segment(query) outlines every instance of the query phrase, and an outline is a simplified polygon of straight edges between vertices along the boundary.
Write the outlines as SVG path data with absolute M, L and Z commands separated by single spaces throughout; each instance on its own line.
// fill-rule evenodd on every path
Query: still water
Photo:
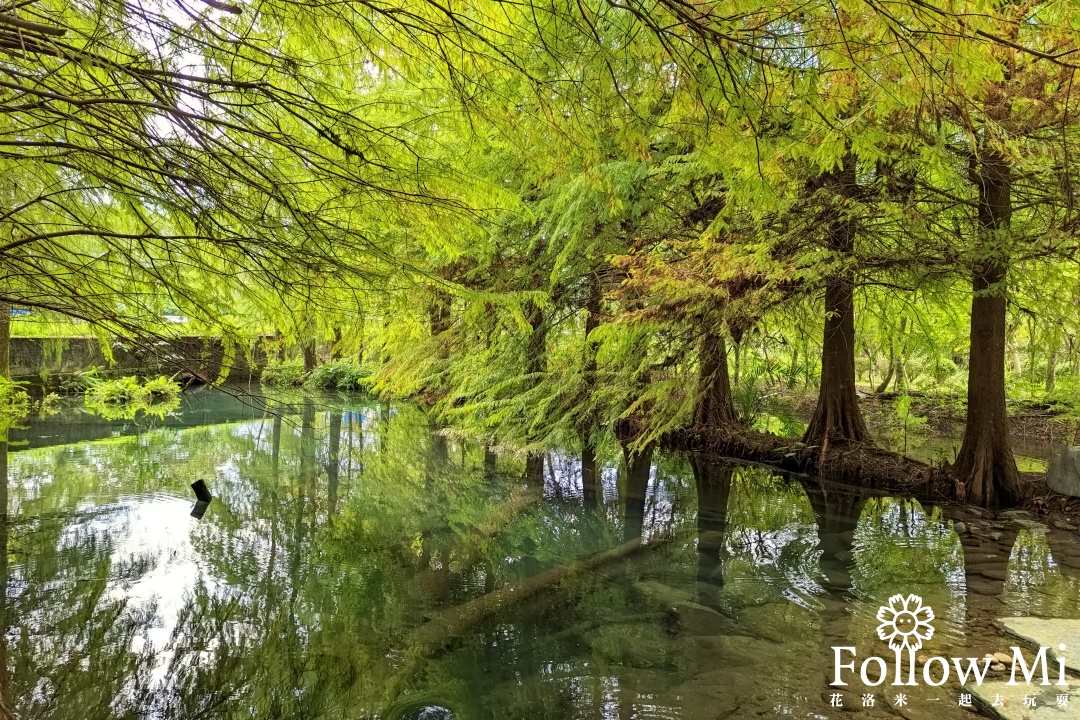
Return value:
M 981 657 L 1012 645 L 992 624 L 1002 615 L 1080 617 L 1080 544 L 1072 533 L 888 497 L 858 497 L 763 469 L 659 452 L 626 460 L 615 447 L 598 461 L 596 487 L 583 487 L 580 460 L 556 451 L 534 460 L 459 440 L 433 427 L 419 409 L 329 396 L 238 400 L 221 392 L 186 395 L 181 413 L 164 421 L 104 422 L 75 408 L 12 433 L 3 476 L 8 520 L 0 525 L 3 595 L 0 689 L 18 718 L 281 718 L 501 719 L 838 717 L 831 701 L 832 645 L 856 646 L 860 657 L 891 654 L 876 634 L 878 609 L 895 593 L 917 593 L 935 610 L 935 632 L 924 648 L 931 654 Z M 972 717 L 957 705 L 957 687 L 911 688 L 905 717 Z M 887 694 L 853 684 L 843 697 L 845 717 L 895 717 Z M 191 481 L 202 478 L 216 497 L 200 520 L 192 516 Z M 876 693 L 874 707 L 862 707 L 864 692 Z

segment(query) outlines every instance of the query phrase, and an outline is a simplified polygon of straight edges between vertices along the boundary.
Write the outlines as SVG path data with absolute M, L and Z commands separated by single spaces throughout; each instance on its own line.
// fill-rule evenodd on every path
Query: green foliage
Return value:
M 308 386 L 321 389 L 333 389 L 347 391 L 365 391 L 370 389 L 372 372 L 370 368 L 351 361 L 343 360 L 338 360 L 316 367 L 304 382 Z
M 85 371 L 77 371 L 62 378 L 59 384 L 60 391 L 67 394 L 83 394 L 94 385 L 102 380 L 99 367 L 93 366 Z
M 271 361 L 263 368 L 260 377 L 260 383 L 272 387 L 279 387 L 300 386 L 304 384 L 306 377 L 302 360 L 288 360 L 284 362 Z
M 90 381 L 90 385 L 85 392 L 84 406 L 92 413 L 109 420 L 118 419 L 135 419 L 140 413 L 160 418 L 179 407 L 181 388 L 173 379 L 161 376 L 142 382 L 135 376 L 127 376 L 115 379 L 97 379 Z
M 796 436 L 801 434 L 805 425 L 796 417 L 794 400 L 780 389 L 766 386 L 759 377 L 743 377 L 733 388 L 733 398 L 737 416 L 747 426 L 765 432 L 771 432 L 785 436 Z
M 8 431 L 31 411 L 31 403 L 22 383 L 0 376 L 0 439 L 6 440 Z

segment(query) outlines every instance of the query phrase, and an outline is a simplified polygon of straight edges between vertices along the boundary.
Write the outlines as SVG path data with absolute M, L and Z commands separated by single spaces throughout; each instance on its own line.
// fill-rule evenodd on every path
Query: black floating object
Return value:
M 195 504 L 190 515 L 195 518 L 201 520 L 210 504 L 209 501 L 198 500 Z
M 204 480 L 200 479 L 191 484 L 191 486 L 196 496 L 199 501 L 209 503 L 213 498 Z

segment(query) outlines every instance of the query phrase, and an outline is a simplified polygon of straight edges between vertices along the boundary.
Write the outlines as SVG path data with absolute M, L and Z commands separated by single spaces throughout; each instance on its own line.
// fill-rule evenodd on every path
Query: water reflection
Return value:
M 987 619 L 971 601 L 974 577 L 999 576 L 979 538 L 966 547 L 940 510 L 897 498 L 862 498 L 765 470 L 655 451 L 593 450 L 580 459 L 557 452 L 522 457 L 462 441 L 415 409 L 321 398 L 275 399 L 260 417 L 194 427 L 161 427 L 135 436 L 1 453 L 5 516 L 0 513 L 0 575 L 8 590 L 0 599 L 0 696 L 20 718 L 211 717 L 695 718 L 829 715 L 825 701 L 831 644 L 848 644 L 880 654 L 874 614 L 882 600 L 897 592 L 922 594 L 939 616 L 934 649 L 974 643 L 971 628 Z M 1016 613 L 1077 614 L 1077 582 L 1060 567 L 1045 532 L 1020 531 L 996 594 Z M 200 522 L 190 516 L 190 481 L 208 477 L 215 499 Z
M 935 613 L 934 634 L 924 647 L 927 654 L 948 655 L 953 649 L 963 645 L 966 616 L 966 586 L 963 548 L 951 522 L 945 519 L 937 507 L 927 512 L 918 501 L 887 497 L 868 499 L 863 506 L 853 538 L 852 590 L 856 598 L 852 611 L 851 641 L 867 652 L 873 650 L 878 609 L 894 595 L 918 594 Z
M 1052 617 L 1080 617 L 1080 578 L 1063 574 L 1060 566 L 1054 558 L 1044 529 L 1031 530 L 1021 529 L 1018 533 L 1009 558 L 1003 598 L 1005 604 L 1017 614 L 1030 614 Z

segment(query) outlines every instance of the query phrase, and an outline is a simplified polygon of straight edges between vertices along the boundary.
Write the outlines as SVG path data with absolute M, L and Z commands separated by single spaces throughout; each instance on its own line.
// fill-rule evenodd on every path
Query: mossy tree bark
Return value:
M 702 339 L 699 348 L 699 364 L 698 399 L 694 415 L 694 427 L 718 427 L 731 425 L 737 422 L 728 367 L 728 358 L 724 336 L 719 329 L 710 329 Z

